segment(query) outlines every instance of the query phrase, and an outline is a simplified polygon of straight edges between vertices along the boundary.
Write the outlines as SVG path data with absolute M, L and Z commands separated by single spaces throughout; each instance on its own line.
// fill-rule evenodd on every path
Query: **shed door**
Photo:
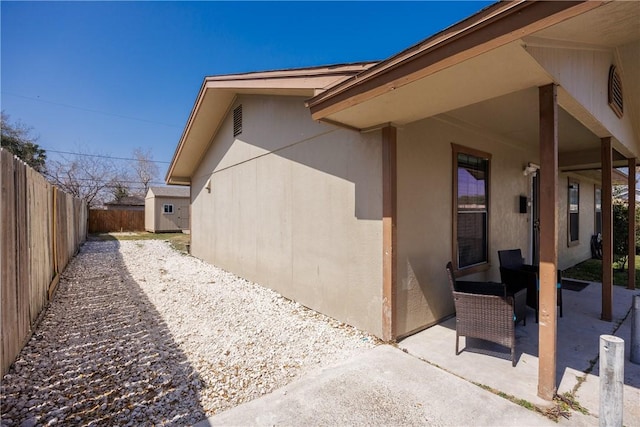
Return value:
M 187 204 L 181 203 L 176 205 L 177 210 L 176 215 L 177 213 L 176 220 L 176 226 L 183 230 L 188 229 L 189 227 L 189 205 Z

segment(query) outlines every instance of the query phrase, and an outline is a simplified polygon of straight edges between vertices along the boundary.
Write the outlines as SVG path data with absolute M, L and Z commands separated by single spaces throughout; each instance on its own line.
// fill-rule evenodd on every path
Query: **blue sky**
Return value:
M 41 146 L 49 151 L 50 159 L 58 156 L 51 151 L 79 151 L 118 157 L 131 157 L 134 148 L 151 149 L 155 161 L 170 161 L 204 76 L 385 59 L 480 10 L 493 2 L 432 1 L 420 2 L 51 2 L 2 2 L 1 7 L 1 107 L 12 119 L 32 126 Z M 164 180 L 167 164 L 160 164 L 160 180 Z

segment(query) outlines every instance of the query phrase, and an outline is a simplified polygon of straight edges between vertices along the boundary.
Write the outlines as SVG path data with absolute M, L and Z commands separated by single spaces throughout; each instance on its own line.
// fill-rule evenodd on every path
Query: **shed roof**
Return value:
M 183 197 L 187 198 L 190 197 L 190 188 L 182 186 L 165 186 L 161 187 L 150 187 L 146 197 L 156 196 L 157 197 Z

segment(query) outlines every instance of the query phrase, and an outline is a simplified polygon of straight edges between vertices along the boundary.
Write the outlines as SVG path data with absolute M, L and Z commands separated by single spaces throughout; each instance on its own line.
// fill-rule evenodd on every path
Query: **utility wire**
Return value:
M 181 128 L 180 126 L 168 124 L 140 118 L 133 117 L 112 113 L 80 107 L 67 104 L 60 103 L 39 98 L 35 98 L 13 93 L 5 91 L 0 91 L 4 95 L 8 95 L 21 98 L 50 104 L 83 111 L 106 115 L 137 121 L 145 122 L 164 126 L 174 128 Z
M 109 185 L 128 184 L 140 184 L 143 182 L 140 180 L 120 180 L 116 178 L 112 179 L 96 178 L 73 178 L 72 181 L 87 181 L 99 183 L 113 183 Z M 151 181 L 147 184 L 159 185 L 163 185 L 166 183 L 158 181 Z M 60 180 L 63 181 L 65 180 Z
M 169 164 L 172 162 L 165 161 L 161 161 L 149 160 L 143 159 L 143 160 L 132 158 L 114 157 L 105 155 L 89 154 L 74 152 L 60 151 L 47 149 L 43 149 L 47 152 L 62 154 L 74 155 L 90 157 L 106 158 L 107 159 L 118 160 L 139 161 L 155 163 Z

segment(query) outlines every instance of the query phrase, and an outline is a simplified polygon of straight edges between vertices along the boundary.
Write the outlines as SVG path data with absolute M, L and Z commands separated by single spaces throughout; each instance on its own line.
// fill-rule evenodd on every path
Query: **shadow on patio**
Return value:
M 613 312 L 613 322 L 600 321 L 601 305 L 601 283 L 592 283 L 580 291 L 563 290 L 564 317 L 558 317 L 557 344 L 558 351 L 556 375 L 559 394 L 575 391 L 575 399 L 589 411 L 590 416 L 573 413 L 571 424 L 598 425 L 599 397 L 598 359 L 600 335 L 607 334 L 615 335 L 625 340 L 625 354 L 624 425 L 640 425 L 640 365 L 629 362 L 631 326 L 631 316 L 630 311 L 633 295 L 640 294 L 638 290 L 633 291 L 614 285 Z M 455 319 L 451 318 L 439 324 L 400 341 L 399 347 L 411 354 L 467 380 L 527 401 L 537 406 L 546 407 L 550 403 L 537 396 L 538 374 L 538 330 L 533 309 L 528 309 L 526 327 L 519 323 L 516 329 L 516 366 L 512 368 L 508 349 L 488 344 L 479 340 L 460 339 L 461 354 L 455 356 Z

